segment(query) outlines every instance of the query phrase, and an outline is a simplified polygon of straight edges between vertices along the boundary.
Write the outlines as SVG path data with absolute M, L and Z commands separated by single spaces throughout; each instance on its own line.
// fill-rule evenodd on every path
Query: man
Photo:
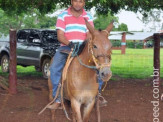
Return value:
M 54 56 L 52 64 L 50 68 L 51 77 L 50 77 L 52 82 L 53 88 L 53 97 L 55 97 L 58 86 L 60 82 L 62 71 L 68 56 L 68 55 L 61 52 L 59 51 L 63 50 L 67 50 L 70 51 L 73 46 L 73 42 L 82 42 L 88 38 L 89 33 L 87 28 L 85 22 L 84 18 L 86 18 L 91 25 L 93 26 L 93 20 L 92 16 L 83 9 L 85 5 L 85 0 L 71 0 L 71 6 L 66 10 L 61 13 L 58 17 L 56 25 L 58 39 L 61 43 L 61 45 L 56 52 L 55 56 Z M 57 107 L 60 106 L 60 96 L 58 96 L 58 97 L 55 102 L 55 103 L 49 106 L 48 107 L 48 108 L 53 109 L 59 108 Z M 103 81 L 99 80 L 99 89 L 101 92 L 101 87 L 103 83 Z

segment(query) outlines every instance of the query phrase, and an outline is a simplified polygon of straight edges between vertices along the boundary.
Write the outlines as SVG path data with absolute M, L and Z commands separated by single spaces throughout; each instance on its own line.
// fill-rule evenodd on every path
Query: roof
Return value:
M 126 40 L 143 40 L 152 38 L 153 34 L 156 33 L 162 33 L 160 32 L 126 32 Z M 125 32 L 121 31 L 112 31 L 110 34 L 109 39 L 112 40 L 121 40 L 122 38 L 122 34 Z

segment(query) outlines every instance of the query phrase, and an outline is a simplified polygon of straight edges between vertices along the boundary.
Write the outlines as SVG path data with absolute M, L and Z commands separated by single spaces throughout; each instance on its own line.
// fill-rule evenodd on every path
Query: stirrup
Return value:
M 99 105 L 100 107 L 107 106 L 108 102 L 109 101 L 105 101 L 107 100 L 101 95 L 101 93 L 98 94 L 99 98 Z

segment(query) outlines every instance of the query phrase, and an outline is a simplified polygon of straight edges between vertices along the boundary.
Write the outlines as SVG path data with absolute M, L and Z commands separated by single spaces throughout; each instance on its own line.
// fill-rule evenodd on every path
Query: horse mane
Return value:
M 80 46 L 78 51 L 77 54 L 80 55 L 88 42 L 88 40 L 85 40 Z
M 100 28 L 97 30 L 101 32 L 103 30 Z

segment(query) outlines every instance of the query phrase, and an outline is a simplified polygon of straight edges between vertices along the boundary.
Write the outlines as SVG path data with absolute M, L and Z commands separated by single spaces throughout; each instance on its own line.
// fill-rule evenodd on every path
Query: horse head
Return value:
M 111 49 L 112 45 L 109 39 L 108 38 L 109 35 L 111 30 L 112 30 L 113 26 L 113 22 L 111 22 L 105 30 L 97 30 L 92 27 L 86 19 L 85 18 L 86 25 L 91 35 L 91 36 L 89 40 L 89 48 L 91 52 L 92 56 L 92 58 L 99 72 L 100 78 L 105 82 L 109 80 L 111 78 L 112 74 L 110 67 L 111 67 L 111 52 L 112 54 Z

